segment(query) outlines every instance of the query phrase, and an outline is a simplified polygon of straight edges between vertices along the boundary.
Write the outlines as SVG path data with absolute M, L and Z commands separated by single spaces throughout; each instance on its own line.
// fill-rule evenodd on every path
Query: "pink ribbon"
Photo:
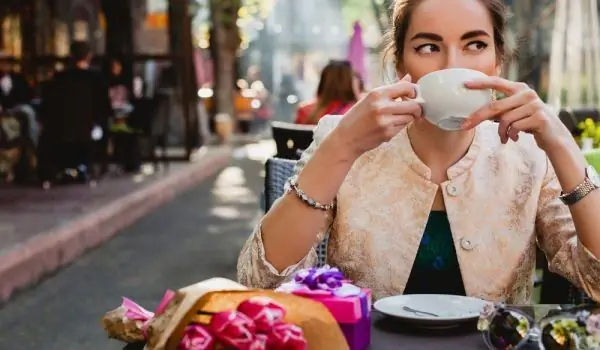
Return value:
M 154 313 L 151 312 L 145 309 L 133 301 L 125 297 L 123 297 L 122 307 L 126 308 L 125 317 L 131 320 L 147 322 L 149 320 L 154 317 Z
M 122 307 L 124 307 L 126 311 L 124 316 L 129 320 L 138 321 L 142 322 L 141 330 L 145 337 L 147 337 L 147 329 L 149 326 L 151 320 L 157 315 L 162 313 L 173 298 L 177 294 L 171 290 L 167 290 L 164 295 L 161 301 L 156 309 L 154 313 L 147 310 L 142 307 L 130 299 L 123 297 Z
M 171 290 L 167 290 L 164 295 L 160 303 L 156 309 L 154 314 L 161 314 L 166 308 L 169 302 L 173 299 L 176 294 L 175 292 Z

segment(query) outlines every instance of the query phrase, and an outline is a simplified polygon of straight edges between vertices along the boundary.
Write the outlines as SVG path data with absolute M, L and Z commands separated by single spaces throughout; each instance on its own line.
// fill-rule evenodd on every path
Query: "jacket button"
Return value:
M 462 238 L 460 241 L 461 248 L 467 251 L 469 251 L 473 250 L 473 243 L 469 240 L 465 238 Z
M 460 194 L 460 190 L 457 184 L 449 183 L 446 187 L 446 189 L 447 193 L 451 196 L 457 196 Z

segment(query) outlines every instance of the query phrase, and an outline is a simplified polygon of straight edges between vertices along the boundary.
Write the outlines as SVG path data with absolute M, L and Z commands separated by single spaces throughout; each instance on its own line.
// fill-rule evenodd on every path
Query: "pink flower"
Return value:
M 595 335 L 600 336 L 600 315 L 596 314 L 595 314 L 588 316 L 586 323 L 586 331 L 591 335 Z
M 224 345 L 239 349 L 249 349 L 254 340 L 256 332 L 256 326 L 253 321 L 249 317 L 242 313 L 237 311 L 228 311 L 218 313 L 213 316 L 209 325 L 210 332 Z
M 191 324 L 186 327 L 184 335 L 178 347 L 178 350 L 213 350 L 215 344 L 213 336 L 209 332 L 206 328 L 198 324 Z
M 238 306 L 237 310 L 252 319 L 255 324 L 258 331 L 263 333 L 270 332 L 275 325 L 281 323 L 285 315 L 285 308 L 281 305 L 271 299 L 264 297 L 254 297 L 244 301 Z
M 256 334 L 250 345 L 247 349 L 248 350 L 267 350 L 267 346 L 268 340 L 267 336 L 263 334 Z
M 305 339 L 301 328 L 295 325 L 281 323 L 274 326 L 268 334 L 268 348 L 276 350 L 306 350 L 308 347 L 306 339 Z

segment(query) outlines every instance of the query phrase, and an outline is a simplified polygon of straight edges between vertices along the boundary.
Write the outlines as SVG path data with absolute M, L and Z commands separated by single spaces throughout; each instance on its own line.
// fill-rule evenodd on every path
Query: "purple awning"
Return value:
M 363 32 L 362 27 L 357 20 L 354 24 L 353 34 L 350 40 L 348 48 L 348 58 L 354 70 L 360 75 L 362 79 L 366 82 L 366 70 L 365 63 L 366 49 L 363 42 L 362 33 Z

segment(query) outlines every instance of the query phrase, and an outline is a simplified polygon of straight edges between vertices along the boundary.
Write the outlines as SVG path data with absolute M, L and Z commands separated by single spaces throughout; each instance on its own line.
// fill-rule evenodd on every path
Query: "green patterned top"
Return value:
M 449 221 L 446 212 L 438 211 L 433 211 L 430 214 L 405 290 L 404 294 L 443 294 L 466 295 L 464 287 Z

